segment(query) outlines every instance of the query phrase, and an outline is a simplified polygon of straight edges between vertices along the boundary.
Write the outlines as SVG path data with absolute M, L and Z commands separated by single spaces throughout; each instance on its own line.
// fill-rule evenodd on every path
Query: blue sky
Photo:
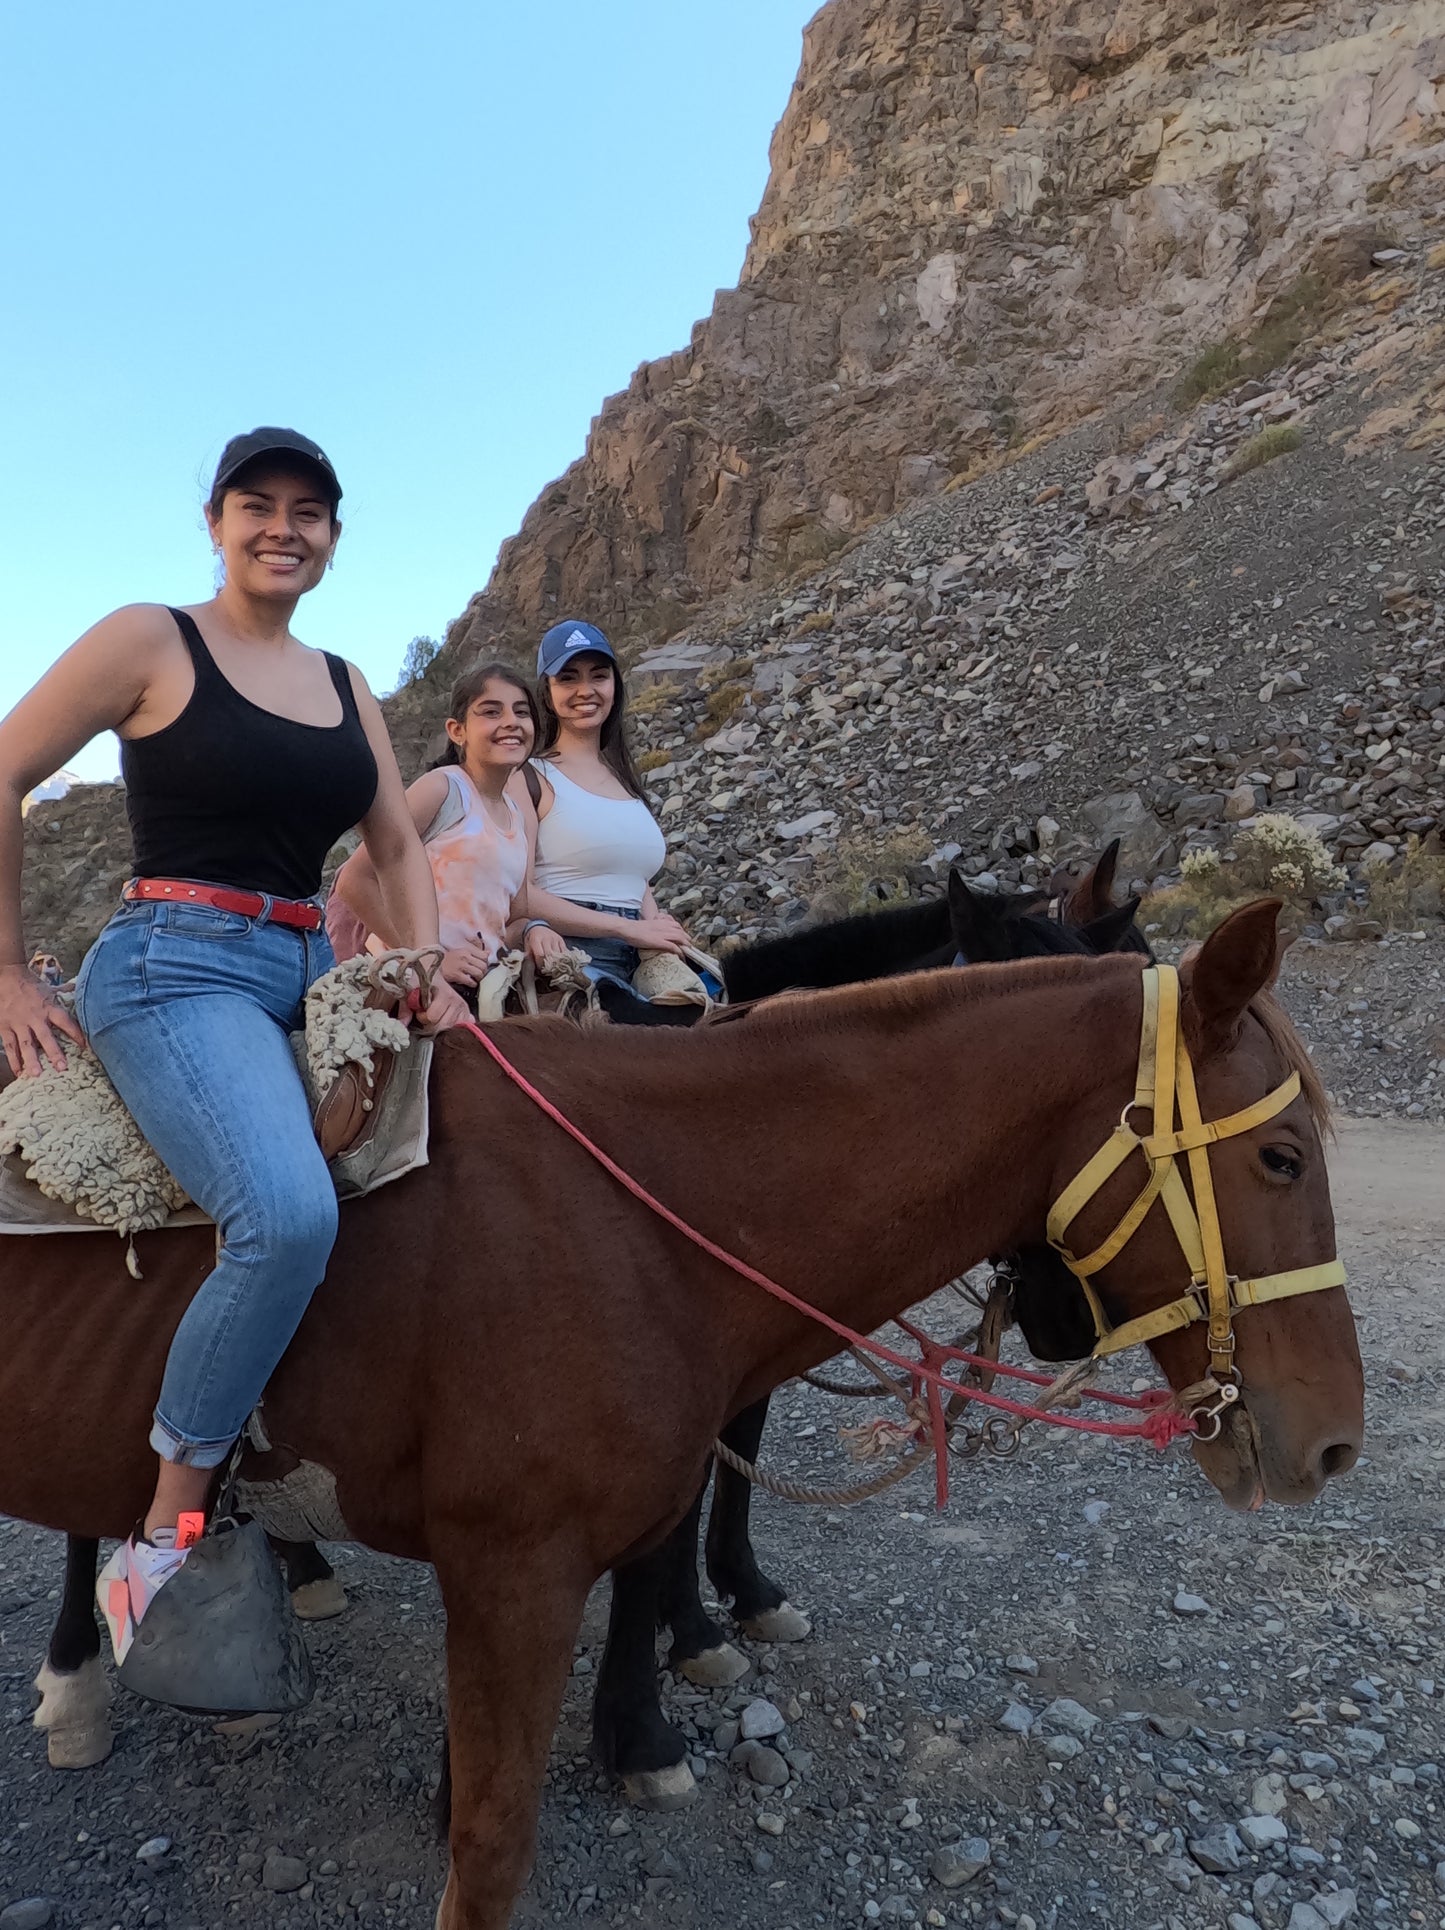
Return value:
M 0 424 L 0 710 L 6 709 L 75 636 L 108 610 L 130 601 L 190 602 L 211 594 L 211 559 L 198 504 L 225 438 L 262 422 L 294 425 L 326 447 L 344 483 L 346 530 L 334 574 L 297 611 L 298 635 L 357 660 L 378 689 L 389 689 L 413 634 L 438 634 L 477 588 L 538 490 L 581 452 L 591 416 L 642 360 L 681 346 L 719 287 L 735 282 L 766 175 L 768 137 L 786 101 L 814 0 L 551 0 L 545 5 L 456 0 L 401 9 L 377 0 L 318 0 L 280 11 L 179 0 L 67 0 L 65 5 L 6 8 L 0 27 L 0 163 L 7 186 L 0 224 Z M 72 763 L 84 776 L 114 775 L 114 741 L 106 737 Z

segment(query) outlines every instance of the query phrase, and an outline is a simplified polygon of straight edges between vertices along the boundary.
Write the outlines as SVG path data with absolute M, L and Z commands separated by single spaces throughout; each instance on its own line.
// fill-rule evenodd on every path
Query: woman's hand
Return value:
M 422 1030 L 428 1033 L 438 1033 L 471 1020 L 471 1014 L 461 996 L 441 973 L 433 977 L 431 1002 L 420 1008 L 418 1015 Z
M 491 967 L 491 961 L 484 946 L 477 941 L 452 948 L 445 952 L 440 965 L 441 976 L 453 986 L 462 985 L 472 987 L 478 985 Z
M 566 940 L 550 926 L 543 924 L 535 924 L 527 931 L 524 941 L 524 949 L 527 956 L 538 968 L 544 970 L 569 950 Z
M 681 955 L 692 942 L 685 928 L 669 914 L 658 912 L 637 921 L 625 921 L 621 934 L 627 943 L 640 950 L 663 951 Z
M 61 1034 L 83 1048 L 87 1041 L 76 1018 L 59 1005 L 29 970 L 19 964 L 0 967 L 0 1041 L 12 1072 L 25 1077 L 39 1074 L 45 1062 L 59 1072 L 66 1068 L 65 1054 L 57 1034 Z

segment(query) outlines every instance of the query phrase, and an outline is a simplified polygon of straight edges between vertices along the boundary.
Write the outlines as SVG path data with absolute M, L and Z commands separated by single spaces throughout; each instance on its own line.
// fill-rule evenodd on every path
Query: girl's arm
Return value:
M 348 666 L 363 728 L 376 760 L 378 775 L 377 793 L 359 828 L 378 880 L 383 918 L 401 946 L 415 951 L 438 944 L 438 913 L 434 881 L 408 802 L 382 713 L 359 670 Z M 434 981 L 431 1003 L 419 1015 L 428 1027 L 441 1030 L 467 1019 L 465 1003 L 441 974 Z
M 28 970 L 21 911 L 24 798 L 29 791 L 63 766 L 99 732 L 118 729 L 139 711 L 163 663 L 172 622 L 160 606 L 134 605 L 114 612 L 83 634 L 0 724 L 0 1043 L 13 1073 L 36 1074 L 44 1062 L 59 1070 L 66 1064 L 59 1034 L 84 1045 L 80 1024 L 59 1006 Z
M 377 869 L 368 846 L 364 842 L 342 866 L 335 879 L 334 888 L 370 934 L 374 932 L 391 948 L 402 942 L 388 914 Z M 422 837 L 433 822 L 446 797 L 447 783 L 444 770 L 424 772 L 405 792 L 406 801 L 418 838 Z

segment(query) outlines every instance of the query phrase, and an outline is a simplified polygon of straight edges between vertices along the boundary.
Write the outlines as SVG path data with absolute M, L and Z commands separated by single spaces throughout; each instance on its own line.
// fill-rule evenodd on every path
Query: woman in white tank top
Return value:
M 657 907 L 650 884 L 666 859 L 666 839 L 643 798 L 641 783 L 627 748 L 623 727 L 625 693 L 619 664 L 605 635 L 594 625 L 569 620 L 548 630 L 538 650 L 538 671 L 542 724 L 539 762 L 543 793 L 538 801 L 534 881 L 528 892 L 528 911 L 589 955 L 594 966 L 609 977 L 630 983 L 641 949 L 682 953 L 690 941 L 684 926 Z

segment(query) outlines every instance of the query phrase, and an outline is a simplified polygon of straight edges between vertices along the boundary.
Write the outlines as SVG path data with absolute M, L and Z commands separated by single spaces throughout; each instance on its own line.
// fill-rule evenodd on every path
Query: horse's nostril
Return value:
M 1360 1451 L 1358 1443 L 1343 1440 L 1328 1447 L 1321 1454 L 1321 1468 L 1325 1477 L 1329 1478 L 1346 1472 L 1354 1465 Z

